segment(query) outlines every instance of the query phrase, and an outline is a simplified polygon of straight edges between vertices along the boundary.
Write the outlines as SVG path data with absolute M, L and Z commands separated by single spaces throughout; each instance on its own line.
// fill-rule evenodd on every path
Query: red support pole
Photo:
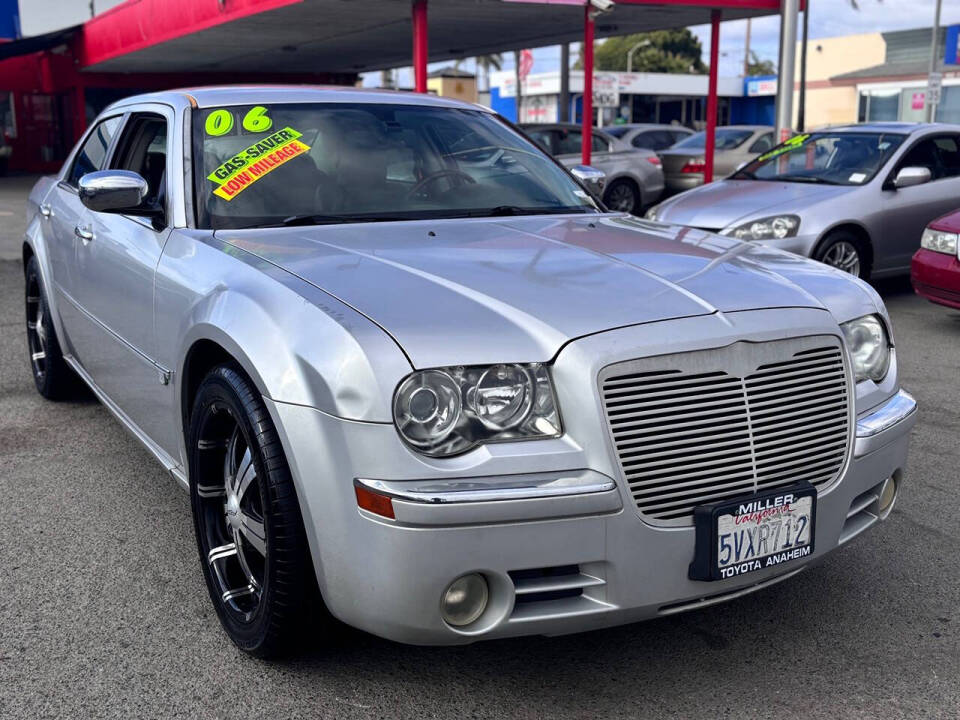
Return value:
M 427 0 L 413 0 L 412 10 L 413 28 L 413 61 L 415 80 L 415 90 L 419 93 L 427 93 L 428 36 Z
M 86 119 L 85 88 L 83 83 L 78 80 L 74 87 L 73 110 L 73 126 L 74 142 L 79 141 L 86 129 Z
M 582 102 L 582 144 L 581 148 L 582 164 L 589 165 L 591 161 L 593 114 L 592 98 L 593 86 L 594 54 L 594 20 L 591 14 L 591 7 L 589 2 L 585 8 L 583 51 L 584 63 L 584 88 Z
M 719 57 L 719 29 L 721 14 L 720 9 L 714 9 L 711 14 L 711 41 L 709 73 L 707 107 L 704 182 L 709 184 L 713 179 L 716 125 L 718 110 L 718 92 L 717 88 Z

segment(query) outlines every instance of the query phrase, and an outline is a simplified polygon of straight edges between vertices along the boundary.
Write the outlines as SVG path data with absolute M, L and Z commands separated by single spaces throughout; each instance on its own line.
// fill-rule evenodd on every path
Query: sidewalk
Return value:
M 21 258 L 22 241 L 26 226 L 26 201 L 31 188 L 39 177 L 35 175 L 14 175 L 0 178 L 0 261 L 17 260 Z

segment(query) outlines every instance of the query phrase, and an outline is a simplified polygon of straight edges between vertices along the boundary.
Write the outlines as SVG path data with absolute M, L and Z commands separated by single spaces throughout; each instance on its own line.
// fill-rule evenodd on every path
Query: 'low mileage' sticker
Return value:
M 244 189 L 289 160 L 310 150 L 309 146 L 299 140 L 302 134 L 289 127 L 286 127 L 248 147 L 224 162 L 218 168 L 208 175 L 208 179 L 219 184 L 212 192 L 227 201 L 231 200 Z

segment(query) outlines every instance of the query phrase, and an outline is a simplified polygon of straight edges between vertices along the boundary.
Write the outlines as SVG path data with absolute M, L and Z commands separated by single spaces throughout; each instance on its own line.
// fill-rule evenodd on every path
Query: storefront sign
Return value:
M 911 110 L 920 110 L 924 109 L 925 105 L 925 92 L 913 92 L 911 95 Z

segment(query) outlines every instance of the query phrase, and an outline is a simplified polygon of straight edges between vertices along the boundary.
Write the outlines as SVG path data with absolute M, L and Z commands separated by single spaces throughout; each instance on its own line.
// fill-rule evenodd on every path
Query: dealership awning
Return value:
M 139 0 L 127 2 L 85 23 L 81 64 L 84 71 L 133 73 L 201 71 L 258 72 L 266 68 L 284 72 L 359 72 L 412 65 L 412 16 L 410 0 L 233 0 L 224 4 L 216 0 Z M 584 40 L 584 3 L 536 4 L 498 0 L 429 0 L 429 62 Z M 779 0 L 621 0 L 610 13 L 599 15 L 594 28 L 597 37 L 710 23 L 712 9 L 721 8 L 724 21 L 779 13 Z

